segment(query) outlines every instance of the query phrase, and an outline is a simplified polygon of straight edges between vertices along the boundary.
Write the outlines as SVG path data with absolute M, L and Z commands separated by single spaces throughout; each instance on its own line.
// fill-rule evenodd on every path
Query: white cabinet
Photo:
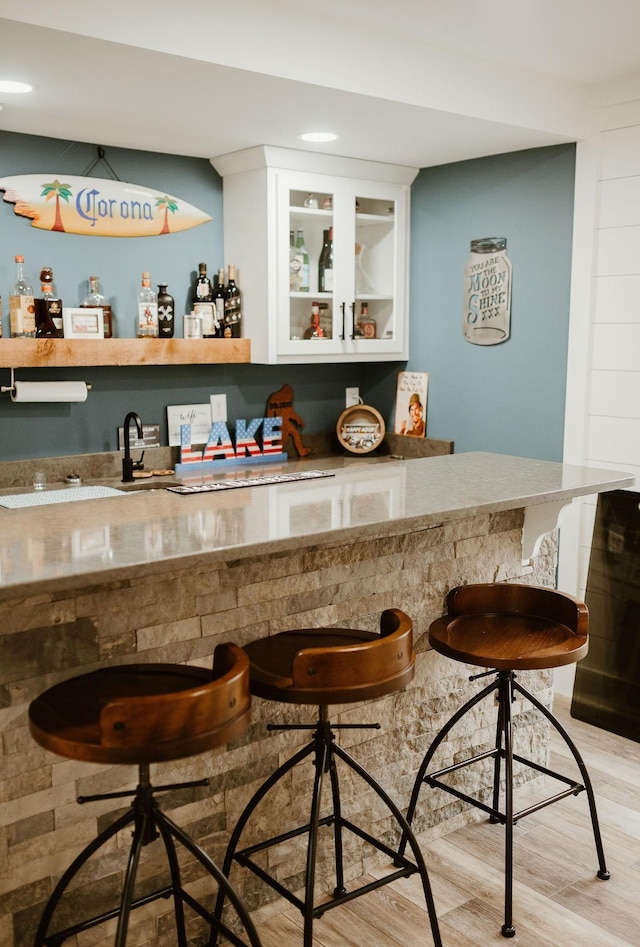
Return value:
M 417 169 L 264 146 L 212 159 L 212 163 L 223 178 L 225 260 L 235 264 L 243 297 L 243 334 L 251 340 L 252 362 L 281 363 L 400 360 L 408 358 L 408 259 L 410 187 Z M 302 231 L 309 258 L 309 291 L 295 291 L 290 284 L 290 234 Z M 319 260 L 325 230 L 333 235 L 333 291 L 319 293 Z M 321 333 L 309 338 L 313 303 L 319 308 Z

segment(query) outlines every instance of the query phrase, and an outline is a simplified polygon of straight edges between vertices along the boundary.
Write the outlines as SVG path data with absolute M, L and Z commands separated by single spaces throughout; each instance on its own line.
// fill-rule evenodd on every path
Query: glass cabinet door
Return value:
M 398 292 L 397 257 L 397 204 L 392 193 L 387 196 L 376 193 L 359 191 L 354 198 L 353 210 L 355 221 L 354 267 L 354 299 L 355 303 L 351 338 L 358 348 L 372 348 L 371 342 L 376 339 L 376 348 L 397 341 L 398 329 L 396 317 L 396 296 Z
M 339 351 L 341 340 L 336 318 L 335 291 L 334 212 L 335 193 L 326 181 L 322 183 L 319 190 L 310 191 L 295 185 L 288 188 L 288 337 L 294 349 L 310 355 Z
M 278 238 L 279 332 L 278 347 L 280 354 L 305 356 L 310 359 L 353 354 L 375 357 L 403 350 L 404 332 L 406 266 L 398 261 L 406 260 L 406 204 L 404 191 L 393 186 L 318 175 L 312 176 L 292 173 L 280 177 Z

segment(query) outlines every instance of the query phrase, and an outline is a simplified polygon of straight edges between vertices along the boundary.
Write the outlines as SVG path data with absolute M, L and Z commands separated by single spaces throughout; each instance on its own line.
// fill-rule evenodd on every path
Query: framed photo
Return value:
M 101 308 L 85 308 L 81 307 L 75 308 L 63 307 L 63 330 L 65 338 L 76 339 L 104 339 L 104 316 Z
M 426 437 L 426 416 L 427 404 L 428 372 L 398 372 L 394 430 L 396 434 L 418 437 Z

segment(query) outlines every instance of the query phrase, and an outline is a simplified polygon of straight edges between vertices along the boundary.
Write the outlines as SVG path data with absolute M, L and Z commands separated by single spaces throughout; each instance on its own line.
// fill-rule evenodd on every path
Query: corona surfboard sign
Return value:
M 19 175 L 0 178 L 0 190 L 4 190 L 4 201 L 15 204 L 14 212 L 31 220 L 33 227 L 44 230 L 89 236 L 144 237 L 174 233 L 192 228 L 212 220 L 210 216 L 187 202 L 173 196 L 142 186 L 109 179 L 51 174 L 46 173 Z

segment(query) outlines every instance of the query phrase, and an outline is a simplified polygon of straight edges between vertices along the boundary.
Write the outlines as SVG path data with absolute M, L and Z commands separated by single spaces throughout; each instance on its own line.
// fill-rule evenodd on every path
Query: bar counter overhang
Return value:
M 55 682 L 109 663 L 173 660 L 208 665 L 216 643 L 229 639 L 241 645 L 257 637 L 291 628 L 334 624 L 375 630 L 384 607 L 399 607 L 412 616 L 418 656 L 415 679 L 405 691 L 379 701 L 337 709 L 336 719 L 382 723 L 382 731 L 352 731 L 344 738 L 401 806 L 405 808 L 417 767 L 433 735 L 469 689 L 465 669 L 427 649 L 428 624 L 443 612 L 445 594 L 453 585 L 477 581 L 523 581 L 553 586 L 555 582 L 556 541 L 536 542 L 538 535 L 554 528 L 560 508 L 574 498 L 633 486 L 633 477 L 625 473 L 484 453 L 467 453 L 411 460 L 378 462 L 365 458 L 289 463 L 288 470 L 331 468 L 334 477 L 187 496 L 156 490 L 109 498 L 0 512 L 2 551 L 0 589 L 0 709 L 3 747 L 0 834 L 0 943 L 26 943 L 55 879 L 111 813 L 108 804 L 77 806 L 76 796 L 128 787 L 135 779 L 133 768 L 84 766 L 47 754 L 30 739 L 27 726 L 28 702 Z M 211 777 L 211 786 L 175 803 L 174 817 L 218 859 L 250 786 L 272 771 L 274 754 L 296 752 L 295 739 L 265 732 L 263 724 L 274 709 L 255 699 L 250 734 L 219 751 L 158 768 L 158 782 Z M 459 804 L 434 797 L 416 823 L 416 830 L 441 834 L 462 824 Z M 89 883 L 94 900 L 106 904 L 121 866 L 119 848 L 95 867 Z M 545 729 L 524 726 L 525 748 L 544 759 L 547 745 Z M 547 671 L 522 676 L 541 699 L 551 701 L 551 679 Z M 494 722 L 475 717 L 470 723 L 477 743 L 494 737 Z M 297 797 L 292 789 L 271 816 L 284 825 Z M 294 850 L 282 866 L 283 877 L 297 873 L 303 863 L 303 853 Z M 352 853 L 350 878 L 366 872 L 366 853 Z M 278 709 L 278 720 L 300 720 L 299 712 Z M 260 903 L 265 891 L 252 887 L 247 893 L 252 904 Z M 154 854 L 150 849 L 148 872 L 152 876 Z

